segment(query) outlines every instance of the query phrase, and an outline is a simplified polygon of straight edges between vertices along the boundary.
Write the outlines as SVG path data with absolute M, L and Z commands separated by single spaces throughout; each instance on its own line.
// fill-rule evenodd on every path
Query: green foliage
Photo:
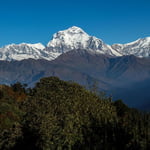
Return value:
M 143 113 L 137 110 L 132 108 L 128 108 L 121 100 L 117 100 L 119 101 L 115 101 L 114 104 L 115 105 L 118 117 L 118 128 L 119 126 L 118 134 L 118 138 L 122 137 L 123 140 L 121 141 L 120 139 L 120 141 L 125 148 L 126 149 L 144 150 L 149 148 L 150 146 L 150 136 L 149 132 L 150 128 L 150 114 L 148 113 Z M 125 141 L 126 139 L 126 143 Z
M 11 85 L 11 89 L 12 88 L 14 92 L 25 92 L 26 90 L 25 89 L 27 86 L 27 84 L 22 84 L 19 82 L 16 83 Z
M 70 149 L 74 147 L 79 143 L 86 143 L 86 138 L 88 134 L 91 134 L 95 127 L 94 125 L 94 121 L 97 122 L 95 126 L 101 125 L 104 120 L 110 123 L 114 122 L 116 115 L 114 107 L 107 101 L 101 101 L 98 96 L 88 91 L 79 85 L 75 83 L 70 83 L 62 81 L 55 77 L 45 78 L 40 80 L 40 81 L 33 90 L 31 96 L 25 104 L 27 109 L 29 113 L 26 117 L 27 124 L 31 130 L 36 132 L 41 139 L 37 139 L 36 145 L 42 149 L 53 149 L 55 146 L 55 149 Z M 88 139 L 90 143 L 92 139 Z
M 0 149 L 13 150 L 78 150 L 121 150 L 145 150 L 149 148 L 149 121 L 150 114 L 146 113 L 143 113 L 135 109 L 128 108 L 121 100 L 113 102 L 103 94 L 100 94 L 94 91 L 90 92 L 76 83 L 63 81 L 56 77 L 48 77 L 40 80 L 33 89 L 27 90 L 19 83 L 15 84 L 10 87 L 6 86 L 1 86 L 0 91 Z
M 0 92 L 2 96 L 0 98 L 0 149 L 8 150 L 12 148 L 16 143 L 17 138 L 18 138 L 22 135 L 21 126 L 21 117 L 23 113 L 19 108 L 18 103 L 17 105 L 16 99 L 18 95 L 17 93 L 13 92 L 13 91 L 10 87 L 4 86 L 0 86 Z

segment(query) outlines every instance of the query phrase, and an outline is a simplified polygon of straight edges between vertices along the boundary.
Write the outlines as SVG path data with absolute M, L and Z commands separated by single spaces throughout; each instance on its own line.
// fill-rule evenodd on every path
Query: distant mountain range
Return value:
M 114 99 L 123 99 L 125 103 L 138 108 L 145 109 L 150 109 L 150 95 L 149 91 L 150 87 L 150 58 L 139 58 L 132 55 L 128 56 L 116 57 L 112 57 L 102 54 L 92 53 L 86 50 L 75 50 L 64 53 L 53 61 L 49 61 L 42 59 L 37 60 L 31 59 L 27 59 L 20 61 L 0 61 L 0 84 L 11 84 L 17 82 L 27 83 L 29 86 L 33 86 L 40 78 L 50 76 L 56 76 L 64 80 L 68 80 L 77 82 L 87 87 L 87 88 L 91 88 L 93 84 L 98 83 L 98 89 L 104 91 L 113 96 Z
M 129 104 L 131 106 L 146 110 L 150 110 L 150 91 L 149 93 L 150 85 L 150 39 L 149 37 L 142 39 L 140 39 L 134 42 L 126 44 L 115 44 L 111 46 L 106 44 L 101 40 L 95 37 L 90 36 L 86 33 L 80 28 L 74 26 L 64 31 L 59 31 L 58 33 L 54 34 L 52 40 L 45 46 L 39 43 L 37 44 L 27 44 L 25 43 L 17 45 L 15 44 L 8 45 L 0 49 L 0 84 L 12 84 L 19 81 L 19 82 L 26 83 L 30 86 L 33 86 L 40 78 L 48 76 L 57 76 L 64 80 L 69 80 L 77 82 L 89 88 L 96 82 L 99 90 L 104 91 L 113 96 L 114 99 L 123 99 L 125 103 Z
M 150 55 L 150 37 L 147 37 L 143 39 L 138 39 L 137 41 L 125 44 L 115 44 L 111 45 L 105 44 L 102 40 L 95 37 L 89 35 L 79 27 L 74 26 L 64 31 L 60 31 L 54 34 L 51 41 L 45 46 L 40 43 L 34 44 L 29 44 L 25 43 L 19 44 L 13 44 L 5 46 L 1 48 L 0 49 L 0 60 L 5 60 L 9 61 L 14 60 L 20 60 L 32 58 L 35 59 L 40 59 L 53 60 L 59 56 L 60 55 L 69 51 L 77 49 L 81 49 L 88 50 L 94 53 L 104 54 L 112 56 L 113 56 L 134 55 L 138 57 L 149 57 Z

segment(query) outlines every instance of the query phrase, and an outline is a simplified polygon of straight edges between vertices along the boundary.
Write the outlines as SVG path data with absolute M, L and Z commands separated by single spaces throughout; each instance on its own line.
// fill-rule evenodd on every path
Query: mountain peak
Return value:
M 116 50 L 117 51 L 118 51 L 123 55 L 133 55 L 139 57 L 150 57 L 150 37 L 145 37 L 147 38 L 141 38 L 135 41 L 129 43 L 123 44 L 116 44 L 112 45 L 112 48 Z
M 16 44 L 12 43 L 12 44 L 7 45 L 2 48 L 18 47 L 22 47 L 23 46 L 28 47 L 26 46 L 30 47 L 42 50 L 46 47 L 42 44 L 40 43 L 31 44 L 29 43 L 24 43 Z
M 79 27 L 75 26 L 73 26 L 71 27 L 66 30 L 63 30 L 69 32 L 67 33 L 80 34 L 87 34 L 84 30 Z
M 73 26 L 66 29 L 58 32 L 54 34 L 51 41 L 49 41 L 46 47 L 40 43 L 33 44 L 25 43 L 17 44 L 13 44 L 7 45 L 1 48 L 0 49 L 0 60 L 9 60 L 7 61 L 14 60 L 19 60 L 31 58 L 36 59 L 43 59 L 52 60 L 56 58 L 60 55 L 69 51 L 74 50 L 86 50 L 91 52 L 89 53 L 98 54 L 105 54 L 111 56 L 136 55 L 134 56 L 141 57 L 150 57 L 150 37 L 141 38 L 135 41 L 129 43 L 123 44 L 117 44 L 111 45 L 111 46 L 106 44 L 100 39 L 94 36 L 91 36 L 86 33 L 82 28 L 75 26 Z
M 0 49 L 0 60 L 5 60 L 9 61 L 16 60 L 20 60 L 32 58 L 33 59 L 45 59 L 50 60 L 52 59 L 51 56 L 50 56 L 44 51 L 45 47 L 45 46 L 40 43 L 32 44 L 26 43 L 22 43 L 20 44 L 13 44 L 7 45 L 1 48 Z
M 31 44 L 27 43 L 23 43 L 21 44 L 26 45 L 30 47 L 43 50 L 44 48 L 45 50 L 45 46 L 43 44 L 39 43 Z
M 89 36 L 84 30 L 79 27 L 75 26 L 73 26 L 69 28 L 61 31 L 59 31 L 53 35 L 53 39 L 57 39 L 55 38 L 59 39 L 58 38 L 64 39 L 64 37 L 68 37 L 71 36 L 71 37 L 75 35 L 76 36 L 83 36 L 81 35 Z
M 150 45 L 150 37 L 145 37 L 147 38 L 143 38 L 143 42 L 146 44 Z
M 58 32 L 54 34 L 52 40 L 48 43 L 47 48 L 48 52 L 61 53 L 61 54 L 72 50 L 82 49 L 80 50 L 89 50 L 95 52 L 93 53 L 97 52 L 102 54 L 115 55 L 120 56 L 120 54 L 114 50 L 111 50 L 113 49 L 102 41 L 102 40 L 95 37 L 89 35 L 83 30 L 80 27 L 74 26 L 71 27 L 65 30 L 61 31 Z
M 81 49 L 85 48 L 88 40 L 89 40 L 90 36 L 80 28 L 75 26 L 73 26 L 67 29 L 62 31 L 58 31 L 58 32 L 54 34 L 52 39 L 48 44 L 47 46 L 51 51 L 61 53 L 67 52 L 67 51 L 75 49 Z
M 74 30 L 79 29 L 80 29 L 82 28 L 75 26 L 73 26 L 67 29 L 76 29 Z
M 144 39 L 148 41 L 150 41 L 150 37 L 145 37 Z

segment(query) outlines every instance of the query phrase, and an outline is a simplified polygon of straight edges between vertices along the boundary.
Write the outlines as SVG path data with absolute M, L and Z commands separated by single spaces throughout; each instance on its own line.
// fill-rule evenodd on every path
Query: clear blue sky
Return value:
M 85 30 L 88 34 L 93 35 L 101 39 L 105 42 L 109 44 L 118 43 L 124 43 L 133 41 L 139 38 L 150 36 L 150 0 L 0 0 L 0 47 L 12 43 L 16 43 L 16 44 L 24 42 L 29 43 L 35 43 L 40 42 L 46 45 L 52 36 L 52 34 L 60 30 L 63 30 L 72 26 L 78 26 Z

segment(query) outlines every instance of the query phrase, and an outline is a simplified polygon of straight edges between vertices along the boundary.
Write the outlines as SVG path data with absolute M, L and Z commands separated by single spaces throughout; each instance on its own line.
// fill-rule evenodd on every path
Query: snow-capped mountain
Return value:
M 14 60 L 21 60 L 30 58 L 37 59 L 45 59 L 50 60 L 55 58 L 55 55 L 50 54 L 52 53 L 47 53 L 45 50 L 44 52 L 45 46 L 40 43 L 35 44 L 31 44 L 23 43 L 21 44 L 14 44 L 8 45 L 4 47 L 0 48 L 0 60 L 5 60 L 9 61 Z
M 136 40 L 136 41 L 130 43 L 124 44 L 116 44 L 112 45 L 112 48 L 116 50 L 122 54 L 123 55 L 134 55 L 138 57 L 149 57 L 150 55 L 150 37 L 146 37 L 146 38 Z
M 1 48 L 0 49 L 0 60 L 5 60 L 9 61 L 14 60 L 21 60 L 30 58 L 35 59 L 40 59 L 53 60 L 62 54 L 72 50 L 86 50 L 91 52 L 89 53 L 104 54 L 111 56 L 136 55 L 134 56 L 141 57 L 149 57 L 150 55 L 150 37 L 139 39 L 133 42 L 125 44 L 114 44 L 110 46 L 110 45 L 106 44 L 100 39 L 96 38 L 95 36 L 91 36 L 89 35 L 79 27 L 74 26 L 65 30 L 55 33 L 52 38 L 51 41 L 48 42 L 47 46 L 42 45 L 41 43 L 33 44 L 21 43 L 23 44 L 13 44 L 5 46 Z
M 60 31 L 54 34 L 52 39 L 47 45 L 47 50 L 51 52 L 58 53 L 62 54 L 63 53 L 67 52 L 71 50 L 81 49 L 90 50 L 94 52 L 94 53 L 97 52 L 102 54 L 106 54 L 114 56 L 121 56 L 121 54 L 113 49 L 108 45 L 103 42 L 102 40 L 97 38 L 93 36 L 90 36 L 84 31 L 80 28 L 75 26 L 72 27 L 66 30 L 62 31 Z

